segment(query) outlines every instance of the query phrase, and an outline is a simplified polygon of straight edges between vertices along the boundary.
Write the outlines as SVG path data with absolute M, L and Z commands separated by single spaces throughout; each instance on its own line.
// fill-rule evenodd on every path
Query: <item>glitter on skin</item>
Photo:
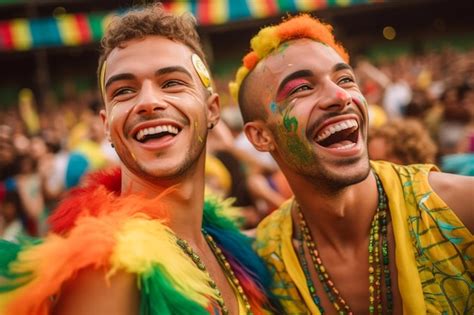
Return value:
M 203 140 L 200 134 L 199 135 L 198 124 L 197 120 L 194 124 L 194 127 L 196 132 L 197 140 L 201 143 L 203 143 Z

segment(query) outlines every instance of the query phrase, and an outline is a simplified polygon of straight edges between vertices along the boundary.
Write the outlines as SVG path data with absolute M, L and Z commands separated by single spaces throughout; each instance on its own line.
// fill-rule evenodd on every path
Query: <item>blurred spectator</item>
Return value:
M 362 73 L 383 89 L 383 94 L 382 105 L 390 120 L 391 119 L 398 118 L 403 116 L 407 106 L 410 102 L 412 97 L 412 90 L 406 79 L 406 74 L 403 70 L 403 68 L 399 63 L 388 65 L 382 69 L 384 70 L 379 69 L 367 61 L 362 61 L 357 64 L 358 73 Z
M 37 169 L 37 165 L 38 161 L 33 158 L 30 154 L 25 154 L 17 156 L 17 162 L 19 166 L 19 173 L 15 176 L 16 186 L 16 190 L 19 195 L 21 204 L 25 215 L 24 222 L 27 230 L 30 235 L 36 236 L 40 236 L 40 225 L 43 218 L 45 207 L 40 176 Z
M 384 125 L 378 128 L 372 128 L 369 132 L 368 148 L 370 160 L 384 160 L 403 165 L 419 163 L 435 163 L 436 159 L 436 146 L 420 122 L 412 119 L 406 120 L 399 119 L 391 121 Z
M 0 239 L 4 239 L 13 242 L 17 242 L 19 237 L 23 234 L 23 226 L 20 218 L 22 217 L 23 211 L 21 202 L 20 197 L 16 191 L 8 191 L 3 198 L 0 203 Z
M 14 162 L 16 155 L 16 150 L 13 143 L 12 139 L 13 135 L 13 130 L 10 126 L 6 125 L 0 125 L 0 180 L 4 180 L 10 177 L 16 173 L 14 166 Z

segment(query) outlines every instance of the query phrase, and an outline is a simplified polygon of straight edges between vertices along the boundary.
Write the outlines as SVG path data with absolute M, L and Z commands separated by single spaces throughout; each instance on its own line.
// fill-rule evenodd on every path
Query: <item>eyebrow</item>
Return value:
M 285 77 L 279 85 L 277 91 L 277 95 L 278 95 L 288 82 L 289 82 L 295 79 L 304 77 L 308 77 L 313 75 L 313 72 L 309 70 L 300 70 L 295 72 L 294 72 Z
M 167 67 L 159 69 L 155 72 L 155 76 L 158 76 L 170 73 L 177 72 L 183 73 L 191 79 L 192 79 L 192 75 L 184 68 L 180 66 L 169 66 L 171 67 Z M 110 77 L 107 81 L 105 85 L 106 90 L 108 86 L 117 81 L 124 80 L 130 80 L 135 79 L 134 75 L 130 73 L 121 73 Z
M 169 67 L 161 68 L 155 72 L 155 76 L 157 76 L 175 72 L 178 72 L 182 73 L 186 75 L 191 79 L 192 79 L 192 76 L 190 72 L 183 67 L 179 66 L 171 66 Z
M 133 74 L 129 73 L 123 73 L 115 75 L 114 75 L 109 78 L 105 84 L 105 89 L 106 89 L 113 83 L 117 81 L 124 80 L 130 80 L 135 78 L 135 76 Z
M 335 72 L 343 70 L 349 70 L 353 71 L 353 68 L 349 65 L 346 63 L 337 63 L 337 64 L 333 66 L 333 72 Z

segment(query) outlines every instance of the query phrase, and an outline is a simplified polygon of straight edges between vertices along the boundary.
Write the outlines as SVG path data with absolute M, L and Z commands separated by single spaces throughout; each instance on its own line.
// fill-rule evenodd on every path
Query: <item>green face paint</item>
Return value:
M 289 113 L 292 107 L 293 106 L 289 106 L 282 112 L 280 107 L 278 108 L 280 116 L 282 116 L 282 120 L 277 126 L 277 135 L 280 140 L 280 144 L 284 147 L 287 152 L 286 158 L 297 165 L 306 165 L 310 164 L 314 161 L 314 157 L 311 150 L 312 149 L 310 145 L 305 143 L 300 137 L 298 133 L 298 121 L 296 117 L 290 115 Z
M 288 115 L 288 111 L 285 111 L 283 118 L 283 123 L 287 132 L 296 132 L 298 128 L 298 122 L 296 118 L 295 117 L 291 117 Z
M 285 42 L 279 46 L 278 47 L 276 51 L 276 53 L 282 53 L 289 47 L 289 43 L 287 42 Z

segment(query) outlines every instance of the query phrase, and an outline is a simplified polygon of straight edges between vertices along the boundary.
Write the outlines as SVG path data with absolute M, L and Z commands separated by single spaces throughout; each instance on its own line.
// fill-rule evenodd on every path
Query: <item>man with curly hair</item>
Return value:
M 118 16 L 110 25 L 103 39 L 98 74 L 100 90 L 105 107 L 100 113 L 108 139 L 115 148 L 121 160 L 120 169 L 91 175 L 84 186 L 72 192 L 50 218 L 52 232 L 43 240 L 23 242 L 20 246 L 0 242 L 0 313 L 18 315 L 75 314 L 266 314 L 270 308 L 265 287 L 267 282 L 265 266 L 251 249 L 249 240 L 239 232 L 232 220 L 222 216 L 227 205 L 212 199 L 204 199 L 205 149 L 207 134 L 219 120 L 219 101 L 212 89 L 211 80 L 195 27 L 195 20 L 189 15 L 175 16 L 165 11 L 161 5 L 154 5 Z
M 473 311 L 472 271 L 474 218 L 471 197 L 474 185 L 474 178 L 439 173 L 434 165 L 401 166 L 385 162 L 370 162 L 367 153 L 367 134 L 368 124 L 367 103 L 359 88 L 346 50 L 333 39 L 332 27 L 307 15 L 301 15 L 263 29 L 251 40 L 252 51 L 245 56 L 231 89 L 238 100 L 245 122 L 245 133 L 257 150 L 271 153 L 285 175 L 295 196 L 265 219 L 258 227 L 256 248 L 273 274 L 272 290 L 289 314 L 467 314 Z

